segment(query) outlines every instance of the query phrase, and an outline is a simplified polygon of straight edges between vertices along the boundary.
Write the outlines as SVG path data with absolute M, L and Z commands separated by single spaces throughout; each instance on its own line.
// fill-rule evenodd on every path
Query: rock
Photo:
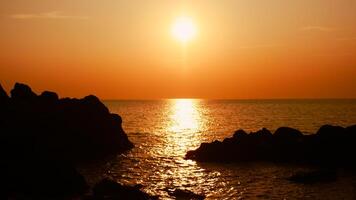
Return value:
M 273 135 L 275 139 L 282 141 L 295 141 L 303 137 L 303 135 L 299 130 L 287 127 L 280 127 L 275 131 Z
M 58 95 L 53 92 L 45 91 L 39 96 L 32 92 L 31 88 L 25 84 L 16 83 L 14 88 L 11 92 L 10 104 L 5 112 L 0 113 L 0 119 L 6 119 L 6 127 L 5 123 L 1 131 L 3 135 L 7 135 L 5 143 L 9 146 L 16 146 L 26 138 L 30 141 L 36 141 L 36 146 L 51 154 L 58 156 L 75 160 L 82 159 L 89 159 L 98 156 L 103 156 L 115 153 L 120 153 L 130 149 L 134 146 L 129 140 L 122 127 L 122 120 L 120 116 L 110 113 L 108 109 L 95 95 L 89 95 L 82 99 L 69 99 L 71 98 L 58 99 Z M 16 151 L 23 149 L 30 148 L 33 144 L 20 144 Z
M 84 194 L 88 188 L 88 186 L 83 176 L 79 174 L 73 166 L 67 162 L 54 160 L 53 158 L 44 157 L 36 155 L 24 155 L 23 157 L 17 158 L 5 164 L 6 170 L 0 172 L 2 178 L 1 181 L 1 185 L 5 184 L 6 190 L 6 196 L 10 199 L 17 199 L 16 196 L 23 196 L 27 199 L 70 199 L 70 197 Z
M 24 101 L 33 99 L 37 97 L 37 96 L 32 90 L 29 86 L 21 83 L 16 83 L 14 87 L 11 91 L 11 98 L 14 100 L 19 100 Z
M 55 102 L 59 100 L 59 99 L 58 95 L 55 92 L 45 91 L 44 92 L 43 91 L 39 97 L 43 100 L 47 102 Z
M 303 135 L 299 130 L 287 127 L 280 127 L 274 132 L 273 136 L 274 142 L 273 140 L 274 152 L 272 153 L 274 156 L 274 160 L 277 161 L 298 161 L 303 159 L 304 155 L 304 153 L 301 147 L 303 139 Z
M 273 135 L 272 134 L 268 129 L 264 128 L 262 128 L 262 129 L 256 132 L 254 132 L 250 133 L 250 137 L 255 137 L 257 139 L 271 139 Z
M 145 193 L 140 190 L 139 189 L 140 186 L 125 186 L 120 184 L 115 181 L 109 179 L 105 179 L 95 185 L 93 189 L 93 193 L 94 199 L 99 200 L 117 200 L 121 199 L 140 200 L 149 200 L 158 199 L 157 197 L 151 196 Z
M 0 111 L 0 152 L 1 162 L 0 177 L 5 186 L 1 187 L 6 191 L 5 196 L 12 192 L 16 195 L 35 196 L 64 196 L 76 193 L 82 193 L 85 187 L 85 181 L 70 163 L 76 163 L 86 160 L 92 160 L 115 154 L 121 153 L 133 147 L 122 127 L 122 120 L 119 115 L 111 113 L 97 97 L 91 95 L 81 99 L 58 99 L 57 93 L 45 91 L 38 97 L 27 85 L 16 83 L 14 88 L 11 92 L 11 96 L 6 103 L 0 101 L 0 108 L 7 108 Z M 0 191 L 0 195 L 4 195 L 4 193 Z M 6 94 L 0 90 L 2 95 Z
M 0 83 L 0 102 L 5 101 L 6 101 L 10 98 L 9 97 L 6 92 L 2 87 Z
M 170 192 L 170 195 L 175 197 L 178 200 L 201 200 L 205 199 L 205 196 L 203 195 L 196 194 L 188 190 L 177 189 L 172 192 Z
M 349 135 L 356 136 L 356 125 L 352 125 L 354 126 L 350 126 L 345 129 L 345 132 Z
M 236 131 L 235 132 L 233 136 L 234 139 L 243 138 L 244 138 L 248 135 L 244 130 L 240 129 Z
M 257 161 L 287 162 L 308 164 L 314 164 L 333 167 L 336 166 L 341 166 L 354 168 L 356 165 L 356 159 L 354 155 L 356 143 L 356 125 L 345 128 L 338 126 L 325 125 L 321 127 L 316 134 L 308 135 L 304 135 L 298 130 L 292 128 L 284 127 L 277 129 L 273 135 L 266 129 L 262 129 L 256 132 L 252 132 L 247 135 L 243 130 L 239 130 L 234 133 L 233 137 L 224 139 L 223 142 L 215 141 L 211 143 L 203 143 L 198 149 L 187 152 L 185 159 L 191 159 L 202 162 L 234 162 Z
M 297 183 L 310 184 L 322 182 L 329 182 L 336 181 L 337 177 L 337 174 L 335 169 L 319 169 L 321 170 L 307 171 L 298 172 L 287 179 L 289 180 L 289 181 Z

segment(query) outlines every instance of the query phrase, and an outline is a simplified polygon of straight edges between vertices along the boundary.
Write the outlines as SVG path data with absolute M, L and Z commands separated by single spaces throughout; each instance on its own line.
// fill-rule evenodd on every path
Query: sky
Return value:
M 38 93 L 45 90 L 56 91 L 62 97 L 82 97 L 93 93 L 103 99 L 150 99 L 175 98 L 240 99 L 307 98 L 356 98 L 356 0 L 271 0 L 267 1 L 255 0 L 196 0 L 192 1 L 154 0 L 2 0 L 0 4 L 0 82 L 8 92 L 16 82 L 22 82 L 30 85 Z M 182 16 L 189 17 L 196 28 L 196 36 L 184 44 L 171 34 L 175 21 Z

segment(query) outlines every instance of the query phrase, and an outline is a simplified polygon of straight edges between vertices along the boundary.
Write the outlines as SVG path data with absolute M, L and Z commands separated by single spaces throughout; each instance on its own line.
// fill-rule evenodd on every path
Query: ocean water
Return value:
M 286 178 L 303 167 L 300 166 L 266 163 L 225 164 L 200 163 L 190 160 L 185 160 L 184 156 L 187 151 L 195 149 L 203 142 L 210 142 L 232 136 L 233 132 L 238 129 L 243 129 L 247 131 L 255 131 L 264 127 L 272 131 L 282 126 L 287 126 L 299 129 L 307 135 L 316 132 L 321 125 L 330 124 L 345 126 L 356 124 L 356 100 L 207 100 L 185 99 L 171 99 L 173 100 L 131 101 L 104 101 L 111 112 L 121 115 L 123 119 L 123 126 L 130 139 L 135 145 L 134 149 L 124 154 L 108 160 L 96 169 L 98 174 L 109 176 L 124 184 L 142 184 L 143 190 L 153 195 L 157 195 L 163 199 L 174 199 L 168 193 L 177 188 L 189 190 L 199 194 L 205 194 L 208 199 L 356 199 L 356 182 L 355 175 L 343 170 L 339 171 L 339 177 L 336 182 L 307 185 L 290 183 Z

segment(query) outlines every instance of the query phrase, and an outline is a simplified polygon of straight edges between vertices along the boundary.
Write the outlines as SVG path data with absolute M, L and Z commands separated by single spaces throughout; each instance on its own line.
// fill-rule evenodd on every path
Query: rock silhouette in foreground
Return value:
M 120 184 L 113 180 L 107 179 L 103 179 L 103 180 L 95 185 L 93 189 L 93 198 L 89 198 L 89 199 L 102 200 L 116 200 L 120 199 L 141 200 L 153 200 L 158 199 L 157 197 L 153 196 L 151 196 L 141 191 L 139 187 L 137 186 L 125 186 Z
M 88 188 L 86 181 L 75 169 L 74 163 L 122 152 L 131 149 L 133 146 L 121 126 L 122 121 L 120 115 L 112 114 L 98 98 L 92 95 L 79 99 L 73 99 L 67 98 L 59 99 L 57 93 L 45 91 L 40 95 L 35 94 L 28 85 L 16 83 L 9 97 L 0 85 L 0 154 L 1 158 L 0 165 L 0 199 L 6 199 L 10 198 L 17 199 L 65 199 L 69 196 L 82 195 Z
M 248 134 L 242 130 L 236 131 L 233 137 L 224 139 L 222 142 L 216 141 L 209 143 L 202 143 L 198 149 L 187 152 L 186 159 L 191 159 L 206 162 L 232 162 L 255 161 L 289 162 L 296 163 L 305 163 L 336 166 L 356 166 L 356 158 L 354 154 L 356 147 L 356 125 L 345 128 L 338 126 L 324 125 L 318 130 L 316 134 L 308 135 L 304 135 L 298 130 L 286 127 L 282 127 L 276 130 L 274 134 L 264 128 L 258 131 Z
M 29 86 L 17 82 L 11 92 L 11 97 L 7 96 L 6 92 L 0 87 L 0 135 L 4 144 L 2 147 L 9 151 L 10 154 L 19 154 L 30 151 L 45 151 L 54 156 L 77 159 L 84 159 L 99 155 L 106 155 L 110 153 L 119 153 L 134 147 L 121 127 L 122 120 L 120 116 L 115 114 L 111 114 L 102 102 L 96 97 L 92 95 L 84 97 L 83 99 L 71 99 L 69 98 L 59 99 L 57 93 L 45 91 L 40 95 L 36 95 Z

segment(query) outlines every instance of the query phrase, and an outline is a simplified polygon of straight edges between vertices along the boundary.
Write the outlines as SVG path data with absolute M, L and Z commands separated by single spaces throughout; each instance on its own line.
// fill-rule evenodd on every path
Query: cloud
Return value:
M 335 30 L 329 27 L 321 26 L 306 26 L 304 27 L 303 27 L 299 30 L 306 31 L 314 31 L 327 32 Z
M 63 12 L 57 11 L 52 11 L 50 12 L 41 13 L 35 14 L 18 14 L 10 15 L 11 18 L 16 19 L 26 20 L 27 19 L 76 19 L 81 20 L 88 19 L 88 17 L 86 16 L 81 16 L 65 15 L 61 13 Z

